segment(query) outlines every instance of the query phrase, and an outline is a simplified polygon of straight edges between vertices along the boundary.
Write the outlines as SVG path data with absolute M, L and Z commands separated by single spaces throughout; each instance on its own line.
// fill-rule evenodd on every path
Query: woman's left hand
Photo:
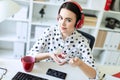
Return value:
M 82 60 L 81 60 L 77 57 L 70 59 L 68 63 L 72 65 L 73 66 L 79 66 L 83 63 Z

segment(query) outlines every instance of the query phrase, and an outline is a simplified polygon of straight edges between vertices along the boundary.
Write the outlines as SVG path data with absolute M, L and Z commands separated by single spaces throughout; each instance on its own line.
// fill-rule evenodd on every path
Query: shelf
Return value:
M 13 59 L 14 58 L 13 54 L 13 50 L 11 50 L 5 49 L 7 50 L 2 49 L 2 51 L 0 48 L 0 60 L 2 58 L 9 59 Z
M 104 13 L 109 14 L 116 14 L 120 15 L 120 12 L 114 11 L 108 10 L 110 11 L 104 11 Z
M 6 19 L 10 21 L 14 21 L 25 22 L 29 22 L 29 19 L 24 19 L 12 18 L 11 18 Z
M 110 49 L 97 47 L 94 47 L 94 50 L 103 50 L 101 51 L 105 50 L 109 50 L 116 51 L 120 51 L 120 50 Z
M 30 0 L 14 0 L 14 1 L 19 3 L 21 5 L 27 5 L 28 6 L 30 2 Z
M 62 4 L 60 3 L 56 3 L 48 1 L 42 1 L 34 0 L 33 3 L 36 4 L 49 5 L 56 6 L 60 6 Z
M 32 25 L 45 25 L 46 26 L 55 25 L 55 22 L 57 25 L 57 20 L 55 19 L 46 18 L 40 19 L 34 18 L 32 22 Z
M 117 28 L 113 29 L 107 28 L 105 27 L 105 23 L 103 23 L 100 25 L 100 29 L 98 30 L 104 30 L 109 31 L 120 32 L 120 28 Z
M 28 42 L 24 40 L 17 39 L 17 36 L 12 34 L 7 34 L 1 35 L 0 33 L 0 41 L 1 41 L 14 42 L 18 41 L 23 42 Z
M 0 33 L 0 41 L 7 41 L 12 42 L 16 41 L 16 36 L 12 34 L 7 34 L 1 35 Z

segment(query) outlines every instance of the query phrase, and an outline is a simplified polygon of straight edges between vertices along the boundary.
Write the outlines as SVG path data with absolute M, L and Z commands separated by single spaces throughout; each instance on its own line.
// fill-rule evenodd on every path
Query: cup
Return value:
M 35 60 L 36 59 L 31 56 L 25 56 L 21 58 L 22 66 L 23 64 L 23 69 L 27 72 L 31 72 L 34 66 Z

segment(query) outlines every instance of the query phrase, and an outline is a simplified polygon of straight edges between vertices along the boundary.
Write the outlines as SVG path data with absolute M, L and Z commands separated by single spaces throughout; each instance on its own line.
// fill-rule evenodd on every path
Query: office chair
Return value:
M 85 32 L 78 30 L 77 31 L 87 38 L 89 41 L 89 45 L 92 51 L 94 45 L 95 39 L 95 37 Z

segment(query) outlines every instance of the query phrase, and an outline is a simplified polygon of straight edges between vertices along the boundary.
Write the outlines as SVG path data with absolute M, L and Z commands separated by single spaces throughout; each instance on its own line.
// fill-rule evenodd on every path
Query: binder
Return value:
M 27 39 L 27 33 L 28 27 L 28 23 L 24 22 L 17 22 L 16 25 L 16 39 L 17 41 L 21 41 L 25 42 Z
M 102 34 L 103 36 L 102 31 L 103 30 L 99 30 L 96 41 L 95 46 L 96 47 L 101 47 L 100 44 L 100 43 L 102 39 Z
M 117 65 L 120 65 L 120 51 L 118 57 Z
M 117 51 L 111 51 L 111 55 L 112 53 L 111 58 L 111 65 L 117 65 L 117 64 L 119 57 L 120 53 Z
M 27 37 L 28 29 L 28 23 L 24 22 L 22 22 L 22 24 L 21 29 L 22 27 L 21 39 L 23 41 L 27 41 Z
M 17 41 L 21 39 L 22 33 L 21 35 L 22 31 L 22 22 L 16 22 L 16 39 Z
M 109 61 L 109 57 L 108 54 L 109 56 L 109 51 L 103 51 L 100 56 L 100 63 L 103 65 L 108 65 L 109 64 L 108 59 Z
M 13 51 L 15 59 L 16 58 L 20 58 L 24 56 L 25 50 L 25 43 L 24 42 L 16 41 L 15 43 L 14 41 L 14 46 Z
M 120 38 L 120 33 L 116 32 L 111 32 L 111 36 L 110 47 L 112 50 L 117 50 L 119 46 L 120 40 L 119 36 Z
M 107 34 L 104 44 L 103 48 L 107 49 L 111 49 L 110 44 L 112 36 L 112 33 L 111 32 L 107 32 Z
M 99 30 L 98 35 L 96 40 L 95 47 L 98 47 L 103 48 L 106 37 L 107 33 L 107 31 L 101 30 Z
M 106 50 L 108 51 L 103 51 L 101 56 L 100 57 L 100 63 L 103 65 L 118 65 L 118 64 L 120 61 L 119 62 L 120 57 L 120 53 L 118 51 L 108 50 L 110 51 Z

